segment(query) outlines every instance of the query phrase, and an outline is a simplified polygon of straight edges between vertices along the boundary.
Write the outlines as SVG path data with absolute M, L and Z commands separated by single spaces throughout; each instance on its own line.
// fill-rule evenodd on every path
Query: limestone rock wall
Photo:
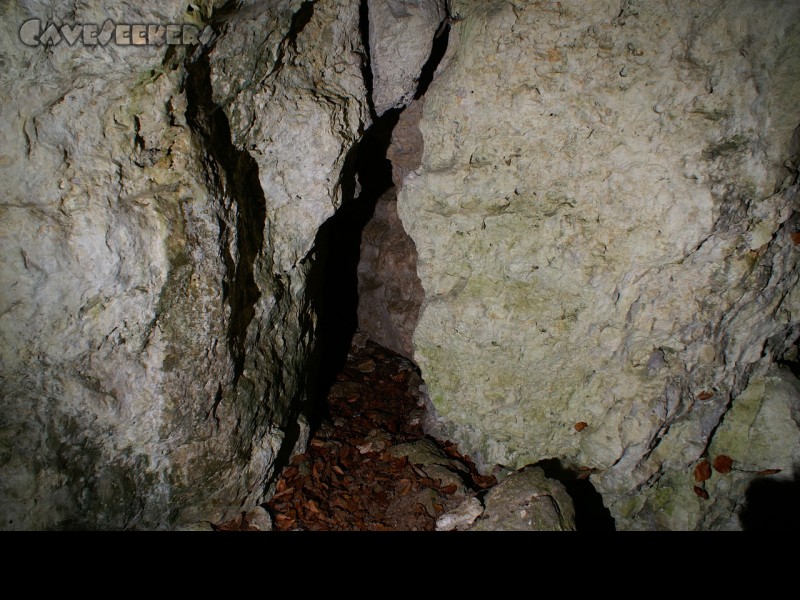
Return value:
M 347 155 L 369 121 L 357 1 L 244 2 L 237 13 L 221 13 L 222 2 L 84 2 L 79 4 L 23 1 L 2 4 L 0 170 L 5 184 L 0 206 L 0 364 L 0 515 L 3 529 L 78 528 L 166 528 L 194 521 L 226 519 L 264 500 L 276 460 L 303 442 L 303 408 L 313 386 L 314 333 L 317 309 L 314 240 L 319 224 L 332 215 L 348 185 L 342 174 Z M 212 24 L 219 36 L 214 47 L 148 47 L 22 46 L 18 37 L 19 25 L 33 17 L 57 23 L 179 23 Z
M 358 266 L 358 315 L 359 329 L 370 332 L 372 340 L 405 356 L 413 355 L 412 337 L 417 323 L 420 305 L 424 295 L 416 270 L 416 253 L 413 243 L 404 230 L 397 213 L 396 188 L 391 188 L 377 200 L 374 213 L 362 232 L 360 259 Z
M 373 77 L 373 101 L 376 114 L 381 115 L 391 108 L 401 108 L 407 106 L 417 90 L 417 84 L 423 67 L 429 59 L 435 36 L 446 16 L 446 0 L 368 0 L 370 57 Z
M 418 271 L 425 293 L 413 347 L 438 415 L 432 427 L 489 465 L 497 463 L 514 468 L 552 457 L 593 471 L 592 480 L 621 528 L 684 529 L 736 526 L 737 491 L 714 488 L 706 500 L 693 491 L 693 470 L 722 436 L 748 436 L 748 428 L 725 416 L 746 401 L 742 391 L 787 350 L 800 333 L 798 181 L 800 69 L 800 6 L 789 1 L 707 3 L 689 2 L 538 2 L 522 0 L 452 1 L 453 25 L 447 56 L 427 93 L 421 127 L 425 146 L 422 167 L 405 178 L 397 209 L 419 252 Z M 780 455 L 796 455 L 796 435 L 778 442 Z

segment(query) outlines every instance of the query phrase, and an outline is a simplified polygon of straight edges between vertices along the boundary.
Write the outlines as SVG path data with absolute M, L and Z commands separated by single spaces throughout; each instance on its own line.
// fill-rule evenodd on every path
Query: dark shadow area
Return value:
M 373 214 L 377 200 L 391 185 L 391 162 L 385 157 L 392 131 L 399 116 L 399 111 L 392 110 L 375 120 L 358 145 L 351 152 L 350 177 L 361 186 L 360 194 L 353 199 L 352 193 L 346 194 L 342 206 L 319 230 L 315 244 L 318 251 L 318 267 L 321 271 L 321 300 L 318 306 L 318 345 L 320 354 L 318 406 L 324 406 L 327 393 L 337 374 L 344 366 L 353 336 L 358 326 L 358 285 L 357 268 L 360 257 L 361 233 Z M 314 421 L 318 421 L 323 415 L 316 415 Z
M 796 378 L 800 379 L 800 342 L 795 342 L 795 344 L 777 361 L 778 365 L 789 369 Z
M 800 531 L 800 468 L 796 466 L 792 479 L 777 479 L 770 477 L 756 478 L 750 485 L 745 495 L 745 504 L 740 514 L 740 522 L 744 531 L 773 531 L 777 532 Z
M 560 460 L 554 458 L 543 460 L 535 465 L 542 468 L 547 477 L 561 482 L 572 499 L 575 511 L 575 522 L 577 531 L 616 531 L 615 522 L 607 508 L 603 504 L 602 497 L 587 478 L 583 479 L 579 478 L 579 473 L 563 467 Z
M 414 97 L 416 99 L 421 98 L 427 91 L 429 86 L 432 82 L 437 69 L 448 48 L 450 29 L 450 25 L 446 22 L 440 35 L 434 39 L 430 57 L 423 67 L 418 82 L 417 90 Z
M 311 423 L 313 431 L 324 416 L 325 398 L 338 373 L 345 364 L 351 341 L 358 326 L 358 283 L 357 268 L 359 263 L 362 231 L 373 215 L 378 198 L 392 185 L 392 164 L 387 158 L 387 151 L 402 109 L 391 109 L 378 118 L 371 104 L 373 123 L 364 134 L 362 140 L 350 151 L 342 177 L 343 204 L 319 230 L 315 244 L 322 295 L 317 307 L 319 316 L 318 327 L 319 371 L 317 408 Z M 420 75 L 416 98 L 425 93 L 446 50 L 449 37 L 449 26 L 445 26 L 443 32 L 434 42 L 431 55 Z M 366 56 L 363 72 L 370 99 L 372 95 L 373 77 L 369 63 L 370 48 L 368 2 L 363 0 L 360 7 L 360 30 Z

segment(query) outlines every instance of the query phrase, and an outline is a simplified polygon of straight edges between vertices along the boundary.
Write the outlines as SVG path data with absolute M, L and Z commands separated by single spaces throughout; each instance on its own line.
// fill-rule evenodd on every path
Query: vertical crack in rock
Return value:
M 370 43 L 371 70 L 377 79 L 376 100 L 378 117 L 367 135 L 359 163 L 359 179 L 363 184 L 359 200 L 363 211 L 359 225 L 360 243 L 358 266 L 358 328 L 370 333 L 374 341 L 406 356 L 413 355 L 412 339 L 424 293 L 416 271 L 417 255 L 415 245 L 404 229 L 397 212 L 397 191 L 406 175 L 421 164 L 423 141 L 419 126 L 425 94 L 447 49 L 449 37 L 449 24 L 443 3 L 434 2 L 378 2 L 364 2 L 366 16 L 371 19 L 366 42 Z M 429 56 L 402 57 L 413 62 L 400 68 L 396 65 L 387 66 L 384 61 L 410 40 L 429 49 Z M 402 108 L 387 108 L 382 104 L 386 91 L 380 85 L 389 85 L 380 75 L 392 73 L 394 90 L 406 90 L 404 97 L 393 104 Z M 421 11 L 430 18 L 421 21 L 416 11 Z M 435 29 L 431 24 L 438 19 Z
M 447 17 L 446 0 L 367 0 L 369 5 L 369 46 L 373 83 L 372 97 L 375 110 L 378 117 L 393 108 L 401 108 L 407 105 L 416 93 L 423 66 L 429 60 L 436 34 Z
M 283 68 L 287 48 L 291 48 L 297 54 L 297 48 L 296 41 L 299 35 L 312 18 L 314 13 L 314 0 L 305 0 L 292 17 L 290 28 L 283 42 L 278 48 L 278 53 L 273 67 L 267 77 L 273 76 Z
M 186 92 L 188 101 L 187 122 L 200 137 L 206 150 L 222 169 L 222 174 L 209 165 L 209 175 L 218 179 L 218 189 L 224 190 L 236 204 L 236 229 L 232 232 L 221 219 L 221 246 L 225 249 L 224 258 L 228 271 L 224 294 L 232 311 L 228 343 L 235 365 L 233 384 L 235 388 L 244 367 L 247 329 L 255 314 L 255 305 L 261 295 L 254 276 L 254 265 L 256 257 L 263 248 L 266 217 L 266 201 L 259 181 L 257 164 L 250 154 L 237 148 L 232 144 L 229 124 L 225 112 L 212 102 L 212 91 L 207 50 L 187 66 Z M 237 256 L 231 256 L 229 249 L 234 244 Z M 214 405 L 214 412 L 220 399 Z

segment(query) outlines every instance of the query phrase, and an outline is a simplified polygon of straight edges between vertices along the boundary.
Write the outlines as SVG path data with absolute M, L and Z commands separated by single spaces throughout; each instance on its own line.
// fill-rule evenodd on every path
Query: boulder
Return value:
M 691 473 L 752 379 L 759 377 L 794 344 L 800 330 L 798 173 L 800 69 L 800 5 L 777 0 L 757 4 L 740 0 L 720 6 L 683 2 L 666 4 L 639 2 L 546 3 L 522 0 L 453 1 L 450 46 L 426 95 L 420 127 L 425 142 L 422 166 L 405 177 L 398 199 L 398 214 L 416 246 L 424 298 L 412 343 L 436 413 L 432 433 L 455 441 L 487 469 L 497 463 L 514 469 L 556 456 L 567 466 L 588 468 L 619 528 L 705 528 L 714 502 L 695 502 L 690 519 L 662 513 L 664 491 L 659 482 Z

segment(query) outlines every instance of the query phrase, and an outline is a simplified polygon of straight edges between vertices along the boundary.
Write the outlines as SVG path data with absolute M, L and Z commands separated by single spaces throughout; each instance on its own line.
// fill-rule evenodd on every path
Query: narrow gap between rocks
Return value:
M 422 139 L 417 126 L 424 96 L 447 49 L 450 27 L 446 23 L 434 42 L 431 54 L 421 72 L 413 102 L 405 109 L 391 109 L 379 117 L 373 112 L 373 122 L 347 160 L 345 177 L 353 180 L 338 212 L 321 227 L 317 237 L 321 294 L 317 332 L 319 359 L 318 401 L 308 415 L 312 434 L 305 453 L 293 457 L 277 479 L 275 493 L 266 505 L 278 530 L 448 530 L 469 528 L 483 511 L 484 495 L 499 482 L 493 475 L 482 475 L 468 456 L 462 455 L 454 443 L 434 439 L 424 432 L 425 401 L 420 392 L 420 371 L 410 358 L 412 351 L 409 334 L 418 315 L 423 290 L 416 276 L 416 251 L 396 213 L 396 188 L 405 173 L 420 163 Z M 574 500 L 577 528 L 592 530 L 614 529 L 614 523 L 591 484 L 552 460 L 540 464 L 551 478 L 561 480 Z M 369 56 L 367 1 L 361 5 L 362 36 Z M 223 530 L 250 528 L 244 516 L 216 527 Z M 371 71 L 367 65 L 364 78 L 371 94 Z M 406 264 L 398 273 L 386 265 Z M 416 278 L 418 295 L 410 292 Z

